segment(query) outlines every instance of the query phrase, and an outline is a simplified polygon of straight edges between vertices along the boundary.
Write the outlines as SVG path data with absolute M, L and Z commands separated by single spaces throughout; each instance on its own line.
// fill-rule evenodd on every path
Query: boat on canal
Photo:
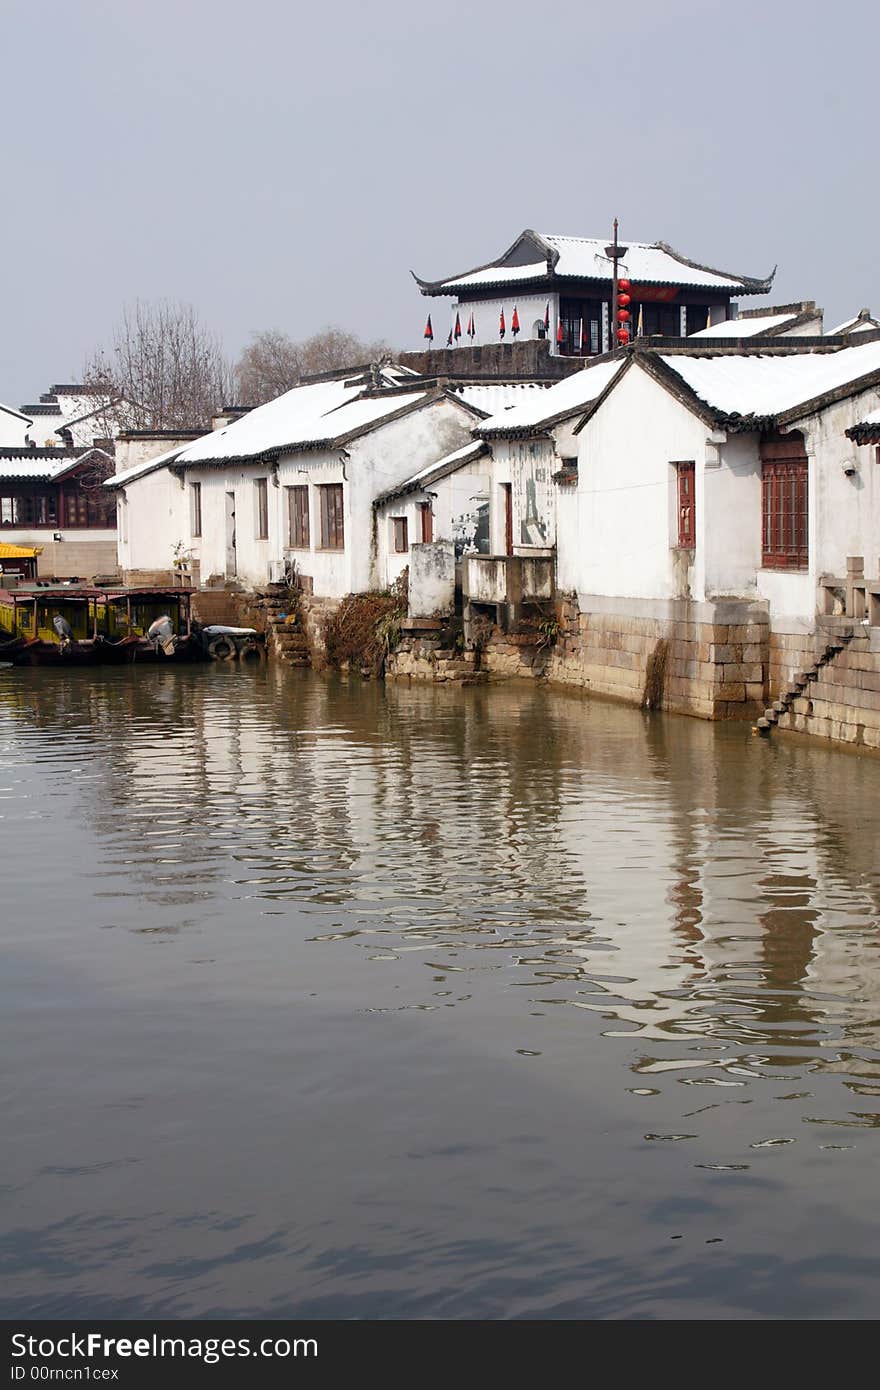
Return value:
M 251 628 L 202 628 L 192 617 L 191 591 L 183 589 L 80 585 L 35 581 L 0 590 L 0 662 L 21 666 L 59 667 L 130 662 L 173 662 L 221 660 L 261 651 L 258 634 Z

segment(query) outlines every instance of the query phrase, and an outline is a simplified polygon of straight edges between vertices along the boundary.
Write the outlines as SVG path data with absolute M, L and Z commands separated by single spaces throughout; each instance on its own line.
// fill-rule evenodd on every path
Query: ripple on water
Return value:
M 622 1310 L 723 1315 L 766 1308 L 766 1272 L 782 1249 L 813 1264 L 782 1278 L 792 1315 L 810 1313 L 812 1280 L 854 1307 L 878 1280 L 870 1219 L 880 1090 L 877 928 L 880 923 L 880 763 L 781 741 L 758 746 L 738 727 L 712 727 L 527 688 L 457 691 L 363 685 L 275 671 L 15 673 L 0 680 L 0 820 L 13 874 L 5 887 L 4 1053 L 15 1062 L 5 1111 L 14 1130 L 9 1187 L 16 1218 L 10 1270 L 29 1307 L 80 1311 L 111 1306 L 107 1288 L 126 1287 L 129 1314 L 306 1306 L 319 1270 L 321 1308 L 348 1315 L 368 1286 L 382 1290 L 384 1312 L 457 1308 L 460 1288 L 472 1290 L 471 1312 L 512 1315 L 549 1309 Z M 716 1285 L 692 1251 L 723 1240 L 729 1263 Z M 663 1276 L 647 1253 L 654 1211 L 675 1268 Z M 798 1214 L 816 1213 L 808 1241 Z

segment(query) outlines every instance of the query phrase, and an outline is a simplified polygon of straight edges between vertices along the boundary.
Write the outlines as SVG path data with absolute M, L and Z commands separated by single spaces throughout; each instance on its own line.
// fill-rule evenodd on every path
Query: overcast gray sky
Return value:
M 80 371 L 87 352 L 110 337 L 122 305 L 139 297 L 189 300 L 235 356 L 254 330 L 277 326 L 300 338 L 332 323 L 403 346 L 419 347 L 426 308 L 408 273 L 436 278 L 493 258 L 526 226 L 557 233 L 605 235 L 616 212 L 624 240 L 667 240 L 690 257 L 727 269 L 763 276 L 779 261 L 774 302 L 811 296 L 825 307 L 827 327 L 867 304 L 880 311 L 880 278 L 876 266 L 878 214 L 878 6 L 865 0 L 727 0 L 622 0 L 618 5 L 587 0 L 461 0 L 310 3 L 282 0 L 0 0 L 4 54 L 0 101 L 4 149 L 2 161 L 0 399 L 14 406 Z

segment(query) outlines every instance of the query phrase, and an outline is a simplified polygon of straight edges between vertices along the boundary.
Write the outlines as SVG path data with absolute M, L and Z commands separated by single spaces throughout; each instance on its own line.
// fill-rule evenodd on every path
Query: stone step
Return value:
M 778 714 L 784 713 L 787 708 L 787 702 L 783 700 L 778 700 L 773 702 L 772 709 Z
M 775 709 L 771 708 L 764 709 L 764 719 L 770 724 L 775 724 L 778 720 L 778 714 Z
M 760 717 L 756 722 L 757 729 L 762 732 L 769 733 L 772 726 L 769 720 L 765 717 Z

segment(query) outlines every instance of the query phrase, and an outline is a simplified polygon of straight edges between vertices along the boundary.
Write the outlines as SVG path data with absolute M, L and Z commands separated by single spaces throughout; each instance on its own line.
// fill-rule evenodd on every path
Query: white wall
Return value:
M 824 575 L 843 577 L 848 556 L 863 556 L 868 578 L 880 578 L 880 472 L 872 447 L 858 447 L 844 432 L 880 405 L 880 393 L 874 388 L 799 421 L 794 426 L 803 432 L 809 467 L 809 569 L 804 574 L 759 570 L 758 591 L 770 601 L 771 612 L 784 616 L 813 619 L 817 606 L 819 576 Z M 854 463 L 857 471 L 851 478 L 844 471 L 844 463 Z
M 11 413 L 0 405 L 0 447 L 17 447 L 25 445 L 25 439 L 28 429 L 28 421 L 16 414 Z M 56 439 L 53 443 L 59 443 Z
M 121 569 L 140 569 L 157 570 L 170 568 L 173 562 L 174 546 L 178 540 L 190 546 L 190 525 L 188 499 L 179 479 L 167 469 L 160 469 L 130 483 L 125 489 L 117 491 L 117 553 Z
M 560 537 L 559 570 L 561 586 L 585 594 L 666 599 L 686 596 L 673 523 L 676 519 L 673 461 L 695 461 L 697 522 L 699 544 L 707 427 L 634 363 L 578 436 L 577 527 L 573 525 L 570 501 L 566 499 L 566 523 Z M 561 545 L 571 546 L 574 532 L 575 554 L 562 553 Z M 690 595 L 701 600 L 702 592 Z
M 186 470 L 186 482 L 201 482 L 202 538 L 190 541 L 189 494 L 180 493 L 180 509 L 172 509 L 160 525 L 158 514 L 166 495 L 157 485 L 154 500 L 139 505 L 150 512 L 155 533 L 152 550 L 162 549 L 159 539 L 170 526 L 185 523 L 183 535 L 200 560 L 202 582 L 215 575 L 226 576 L 226 492 L 235 496 L 237 579 L 245 588 L 264 585 L 287 557 L 294 561 L 300 574 L 311 578 L 315 595 L 334 598 L 375 588 L 382 582 L 372 508 L 375 496 L 469 441 L 473 416 L 458 403 L 443 398 L 392 422 L 381 424 L 343 450 L 299 452 L 281 457 L 276 466 L 264 464 L 232 465 L 223 468 L 193 467 Z M 321 549 L 320 485 L 342 484 L 344 508 L 344 549 Z M 308 549 L 293 549 L 289 544 L 287 487 L 309 486 L 310 532 Z M 268 537 L 258 539 L 255 479 L 267 478 Z M 153 478 L 169 475 L 165 469 L 127 488 L 132 495 Z M 413 528 L 410 541 L 421 538 Z
M 430 502 L 433 516 L 433 537 L 435 541 L 452 541 L 458 554 L 489 552 L 488 537 L 480 547 L 478 536 L 480 525 L 480 511 L 484 512 L 483 523 L 487 520 L 491 501 L 492 459 L 481 457 L 436 482 L 429 483 L 429 491 L 418 490 L 383 504 L 377 511 L 376 531 L 378 576 L 381 587 L 389 587 L 409 562 L 408 553 L 398 554 L 393 551 L 393 517 L 407 518 L 409 546 L 421 542 L 421 503 Z
M 702 476 L 698 467 L 697 544 L 693 574 L 694 597 L 710 599 L 726 596 L 757 598 L 757 574 L 761 561 L 761 469 L 757 434 L 731 434 L 725 438 L 722 432 L 714 446 L 711 442 L 705 444 Z M 703 441 L 717 438 L 702 426 Z
M 177 438 L 170 436 L 159 438 L 136 439 L 118 438 L 115 445 L 115 472 L 119 474 L 168 452 L 177 447 L 182 447 L 193 441 L 192 432 L 185 435 Z
M 688 597 L 698 602 L 727 597 L 768 600 L 771 619 L 796 618 L 813 621 L 816 611 L 819 575 L 844 575 L 848 556 L 864 556 L 867 577 L 880 577 L 880 472 L 871 449 L 859 449 L 844 432 L 877 406 L 880 394 L 874 389 L 793 424 L 804 433 L 809 471 L 809 566 L 805 572 L 761 569 L 761 468 L 758 433 L 733 434 L 715 433 L 634 363 L 579 435 L 577 499 L 557 487 L 558 587 L 586 594 L 657 599 Z M 696 546 L 690 569 L 683 569 L 683 552 L 677 550 L 677 504 L 674 462 L 689 460 L 695 463 Z M 858 472 L 848 478 L 842 465 L 854 460 Z
M 452 302 L 451 309 L 443 299 L 429 299 L 435 346 L 443 347 L 446 343 L 449 330 L 454 324 L 456 312 L 460 315 L 462 337 L 459 341 L 460 346 L 474 346 L 531 339 L 539 337 L 534 325 L 539 319 L 543 325 L 546 306 L 550 303 L 550 326 L 548 337 L 551 343 L 551 352 L 555 352 L 558 308 L 558 294 L 545 292 L 539 295 L 528 295 L 518 298 L 500 292 L 496 298 L 471 302 L 465 301 Z M 514 307 L 518 309 L 520 332 L 515 339 L 511 329 Z M 465 335 L 470 313 L 474 316 L 476 335 L 472 340 Z M 503 306 L 507 331 L 503 340 L 499 336 L 500 313 Z

